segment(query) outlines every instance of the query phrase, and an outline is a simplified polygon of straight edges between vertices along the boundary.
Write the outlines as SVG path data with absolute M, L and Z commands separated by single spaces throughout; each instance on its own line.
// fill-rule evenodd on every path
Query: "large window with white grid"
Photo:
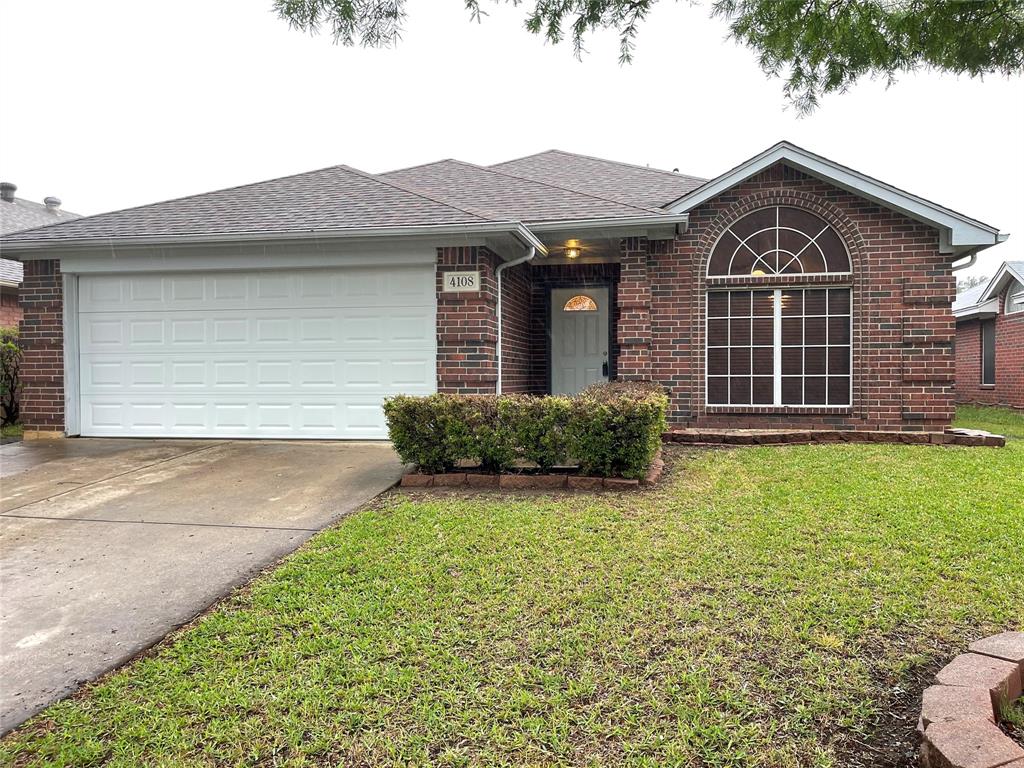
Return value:
M 850 406 L 852 382 L 851 291 L 845 288 L 816 288 L 729 290 L 716 290 L 708 292 L 707 311 L 707 404 L 712 405 L 757 406 Z

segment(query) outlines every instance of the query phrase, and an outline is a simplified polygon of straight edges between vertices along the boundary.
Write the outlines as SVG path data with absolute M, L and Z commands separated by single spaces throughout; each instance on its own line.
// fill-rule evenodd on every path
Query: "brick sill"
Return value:
M 800 415 L 849 415 L 853 413 L 853 406 L 799 406 L 785 407 L 763 406 L 705 406 L 705 413 L 714 414 L 779 415 L 783 416 Z

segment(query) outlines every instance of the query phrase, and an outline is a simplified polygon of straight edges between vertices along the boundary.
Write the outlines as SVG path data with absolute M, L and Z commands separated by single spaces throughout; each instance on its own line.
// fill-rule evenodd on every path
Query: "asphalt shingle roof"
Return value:
M 13 202 L 0 201 L 0 234 L 5 235 L 11 233 L 62 222 L 80 218 L 78 214 L 60 209 L 52 210 L 45 205 L 21 198 L 15 198 Z
M 554 184 L 587 193 L 646 207 L 662 207 L 703 185 L 707 180 L 674 172 L 634 165 L 556 150 L 548 151 L 492 165 L 490 168 L 523 177 Z
M 430 193 L 457 204 L 480 206 L 496 215 L 530 224 L 553 220 L 594 219 L 659 215 L 665 212 L 652 208 L 562 187 L 551 182 L 526 178 L 495 168 L 489 168 L 451 159 L 379 174 L 379 178 L 396 181 L 413 188 Z
M 988 280 L 962 292 L 957 295 L 952 305 L 954 311 L 973 306 L 978 303 L 981 297 L 988 285 Z
M 214 234 L 282 234 L 314 231 L 492 222 L 489 214 L 445 202 L 343 165 L 339 165 L 310 172 L 82 218 L 58 226 L 26 231 L 3 239 L 3 244 L 86 239 L 110 239 L 152 236 L 176 236 Z

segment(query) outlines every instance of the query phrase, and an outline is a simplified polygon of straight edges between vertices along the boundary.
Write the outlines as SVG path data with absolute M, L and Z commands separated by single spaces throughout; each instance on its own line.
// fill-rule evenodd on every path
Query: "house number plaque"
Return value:
M 480 271 L 450 271 L 444 273 L 443 284 L 443 292 L 474 292 L 480 289 Z

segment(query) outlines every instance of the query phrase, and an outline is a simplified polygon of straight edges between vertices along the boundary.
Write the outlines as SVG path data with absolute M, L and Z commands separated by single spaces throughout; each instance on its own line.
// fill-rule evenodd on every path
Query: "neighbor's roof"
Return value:
M 990 280 L 957 295 L 953 305 L 953 311 L 957 320 L 963 320 L 995 316 L 999 311 L 999 296 L 1011 281 L 1016 281 L 1019 285 L 1024 286 L 1024 260 L 1004 261 Z
M 4 235 L 25 230 L 80 218 L 78 214 L 60 209 L 52 210 L 43 204 L 16 197 L 13 202 L 0 201 L 0 234 Z
M 661 208 L 704 184 L 704 179 L 674 172 L 613 161 L 553 149 L 548 151 L 488 166 L 492 169 L 610 199 L 618 200 L 642 207 Z
M 20 285 L 23 280 L 23 265 L 19 262 L 7 259 L 0 259 L 0 285 Z
M 983 294 L 989 282 L 987 281 L 957 294 L 952 306 L 954 312 L 960 311 L 975 306 L 980 303 Z
M 607 197 L 566 188 L 552 183 L 525 178 L 493 168 L 488 168 L 452 159 L 381 173 L 379 178 L 398 182 L 460 205 L 477 205 L 498 216 L 533 224 L 548 221 L 620 218 L 642 216 L 663 216 L 667 213 L 659 209 L 627 203 Z

